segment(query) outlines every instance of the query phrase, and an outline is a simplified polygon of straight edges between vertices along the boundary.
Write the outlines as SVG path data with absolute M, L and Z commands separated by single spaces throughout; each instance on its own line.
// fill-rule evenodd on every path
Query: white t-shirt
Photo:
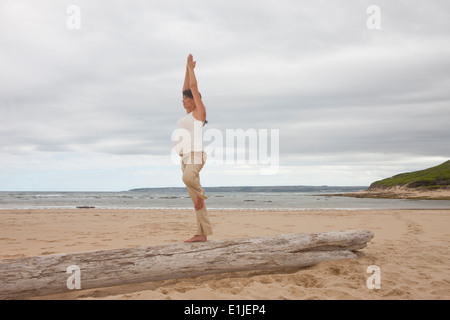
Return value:
M 175 150 L 179 155 L 187 154 L 191 152 L 203 152 L 202 134 L 203 122 L 198 120 L 193 117 L 193 111 L 177 121 L 177 127 L 178 127 L 175 140 Z

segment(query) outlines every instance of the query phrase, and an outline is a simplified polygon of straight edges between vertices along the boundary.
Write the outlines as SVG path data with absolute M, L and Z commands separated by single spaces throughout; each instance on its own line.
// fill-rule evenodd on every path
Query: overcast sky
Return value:
M 185 114 L 181 101 L 181 94 L 187 55 L 192 52 L 197 63 L 196 72 L 209 123 L 204 129 L 222 133 L 226 145 L 226 130 L 268 130 L 270 142 L 271 129 L 279 130 L 279 167 L 275 175 L 263 175 L 260 170 L 268 165 L 264 163 L 218 163 L 212 155 L 200 175 L 204 186 L 261 185 L 368 185 L 372 182 L 402 172 L 418 170 L 440 164 L 450 158 L 450 2 L 446 0 L 365 1 L 345 0 L 212 1 L 76 0 L 65 1 L 43 0 L 1 0 L 0 8 L 0 191 L 118 191 L 144 187 L 182 186 L 180 164 L 172 160 L 172 135 L 177 120 Z M 366 11 L 371 4 L 380 8 L 378 21 L 375 11 Z M 367 27 L 377 22 L 381 29 Z M 81 11 L 70 11 L 73 4 Z

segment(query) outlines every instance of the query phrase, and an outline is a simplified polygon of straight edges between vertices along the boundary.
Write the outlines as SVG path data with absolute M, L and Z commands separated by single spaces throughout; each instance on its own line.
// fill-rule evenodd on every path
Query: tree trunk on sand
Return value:
M 210 274 L 255 270 L 273 270 L 287 268 L 299 268 L 311 266 L 325 260 L 335 260 L 357 258 L 353 251 L 364 248 L 374 235 L 370 230 L 361 231 L 345 231 L 308 234 L 293 234 L 229 240 L 218 240 L 201 243 L 181 243 L 148 247 L 141 247 L 80 253 L 61 254 L 5 260 L 0 261 L 0 299 L 20 299 L 70 291 L 78 283 L 82 289 L 96 288 L 143 282 L 192 277 Z

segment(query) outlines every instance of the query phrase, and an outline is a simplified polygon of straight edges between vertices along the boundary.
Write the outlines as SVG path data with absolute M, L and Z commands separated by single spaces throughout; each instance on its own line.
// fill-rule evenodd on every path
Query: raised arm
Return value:
M 186 72 L 185 76 L 184 83 L 182 91 L 183 92 L 188 89 L 190 89 L 190 83 L 189 70 L 187 64 L 186 67 Z M 196 62 L 193 62 L 193 68 L 195 68 L 196 64 Z
M 190 54 L 188 57 L 187 68 L 187 72 L 189 79 L 189 87 L 191 90 L 196 105 L 196 109 L 194 110 L 193 114 L 196 119 L 200 121 L 205 122 L 206 118 L 206 110 L 201 98 L 198 88 L 197 80 L 195 74 L 194 70 L 196 63 L 197 62 L 193 61 L 193 56 Z
M 189 77 L 189 71 L 187 65 L 186 67 L 186 71 L 184 83 L 182 91 L 183 92 L 188 89 L 190 88 Z

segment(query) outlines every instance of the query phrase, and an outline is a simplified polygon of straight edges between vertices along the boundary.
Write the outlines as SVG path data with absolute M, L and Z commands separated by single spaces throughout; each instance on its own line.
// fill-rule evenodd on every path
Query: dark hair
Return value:
M 184 95 L 182 96 L 185 96 L 189 98 L 194 99 L 191 89 L 187 89 L 185 90 L 184 90 L 182 94 Z M 200 93 L 199 91 L 200 98 L 202 98 L 201 94 Z
M 185 96 L 191 99 L 194 99 L 191 89 L 187 89 L 182 92 L 183 96 Z M 205 125 L 209 122 L 205 119 L 204 123 L 202 124 Z M 201 94 L 200 93 L 199 91 L 200 98 L 202 98 Z

